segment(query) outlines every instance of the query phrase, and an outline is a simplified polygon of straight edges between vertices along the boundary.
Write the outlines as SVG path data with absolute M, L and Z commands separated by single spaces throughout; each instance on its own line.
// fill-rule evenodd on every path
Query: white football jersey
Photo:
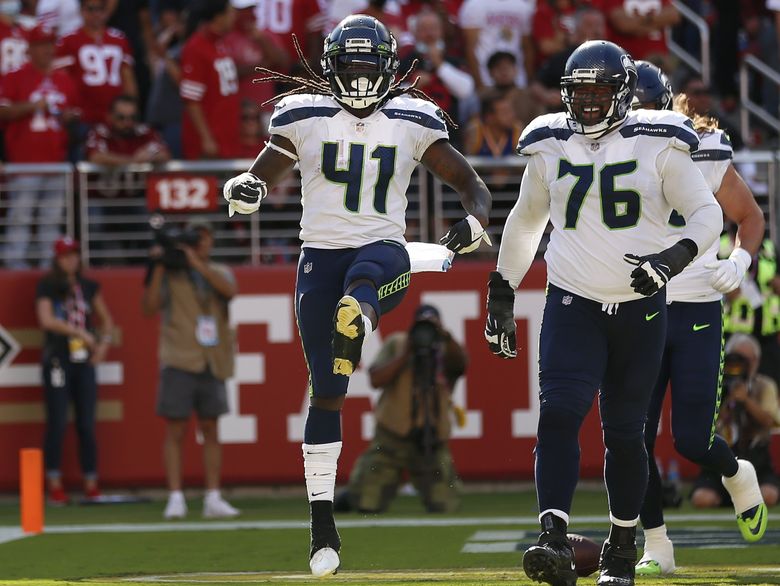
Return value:
M 583 297 L 604 303 L 617 303 L 642 298 L 630 287 L 632 266 L 622 258 L 627 253 L 642 255 L 658 252 L 666 248 L 667 225 L 672 208 L 663 191 L 663 171 L 669 149 L 678 149 L 686 153 L 696 151 L 700 140 L 686 116 L 674 112 L 639 110 L 630 113 L 619 128 L 596 140 L 571 131 L 565 112 L 540 116 L 524 129 L 517 150 L 521 155 L 542 155 L 543 183 L 549 191 L 550 220 L 554 227 L 545 256 L 549 282 Z
M 709 284 L 713 271 L 703 266 L 716 261 L 720 242 L 716 240 L 705 252 L 668 283 L 667 301 L 696 302 L 719 301 L 723 296 Z M 701 172 L 709 188 L 715 193 L 719 190 L 724 176 L 733 158 L 733 150 L 729 139 L 722 129 L 700 132 L 700 146 L 698 151 L 693 154 L 692 158 Z M 678 241 L 684 225 L 684 218 L 674 211 L 669 223 L 668 246 Z
M 304 246 L 329 249 L 358 247 L 384 239 L 404 243 L 406 203 L 406 192 L 413 171 L 430 145 L 441 139 L 449 139 L 446 125 L 437 106 L 431 102 L 403 95 L 392 99 L 366 118 L 357 118 L 344 109 L 332 96 L 302 94 L 286 97 L 278 103 L 270 120 L 268 132 L 288 138 L 295 147 L 300 168 L 303 211 L 300 236 Z

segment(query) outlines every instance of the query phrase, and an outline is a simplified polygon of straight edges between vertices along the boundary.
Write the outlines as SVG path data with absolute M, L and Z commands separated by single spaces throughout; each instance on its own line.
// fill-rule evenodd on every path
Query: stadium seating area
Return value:
M 22 268 L 48 265 L 54 235 L 65 232 L 86 242 L 88 264 L 127 264 L 142 260 L 148 241 L 148 214 L 154 211 L 215 212 L 213 220 L 222 219 L 212 195 L 225 177 L 246 166 L 266 140 L 271 98 L 286 90 L 282 84 L 253 82 L 256 66 L 297 75 L 303 70 L 291 37 L 295 34 L 307 59 L 318 72 L 323 36 L 344 16 L 361 10 L 386 22 L 398 39 L 402 73 L 416 62 L 417 86 L 437 101 L 459 126 L 451 131 L 452 143 L 474 158 L 497 198 L 497 221 L 505 214 L 516 190 L 522 165 L 512 154 L 520 131 L 536 114 L 561 109 L 558 82 L 566 58 L 577 44 L 589 38 L 606 38 L 625 46 L 634 57 L 650 60 L 670 72 L 676 90 L 689 90 L 729 130 L 737 149 L 766 150 L 777 145 L 778 91 L 772 76 L 747 74 L 741 87 L 739 69 L 749 60 L 777 72 L 780 7 L 772 0 L 734 3 L 700 0 L 625 3 L 621 0 L 560 0 L 518 1 L 503 19 L 492 18 L 493 3 L 473 0 L 231 0 L 236 16 L 229 22 L 216 21 L 218 55 L 229 62 L 224 79 L 204 74 L 201 29 L 212 25 L 213 2 L 94 0 L 53 2 L 25 0 L 4 3 L 0 23 L 0 77 L 14 80 L 29 58 L 46 62 L 64 88 L 49 95 L 24 96 L 9 89 L 18 83 L 3 83 L 0 117 L 4 120 L 3 160 L 8 164 L 0 190 L 0 267 Z M 216 254 L 227 261 L 266 264 L 293 262 L 297 245 L 298 198 L 294 181 L 273 193 L 260 237 L 258 219 L 219 225 Z M 410 191 L 410 237 L 432 239 L 449 224 L 449 199 L 437 200 L 431 179 L 422 175 Z M 760 198 L 769 196 L 765 183 L 775 168 L 746 156 L 742 171 Z M 192 104 L 203 109 L 211 137 L 195 134 L 188 121 Z M 118 96 L 132 96 L 128 113 L 113 104 Z M 770 116 L 748 116 L 744 104 L 753 104 Z M 32 172 L 41 176 L 33 186 L 24 177 Z M 215 92 L 214 86 L 224 82 L 231 90 Z M 187 160 L 182 166 L 169 166 L 168 161 Z

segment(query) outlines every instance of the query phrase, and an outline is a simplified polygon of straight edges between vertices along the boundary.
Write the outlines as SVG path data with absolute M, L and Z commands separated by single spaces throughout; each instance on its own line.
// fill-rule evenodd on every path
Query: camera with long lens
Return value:
M 750 363 L 748 359 L 741 354 L 733 353 L 729 353 L 724 356 L 724 361 L 722 385 L 722 399 L 726 400 L 732 389 L 739 383 L 748 383 L 750 376 Z
M 422 319 L 415 322 L 410 330 L 409 337 L 411 347 L 416 354 L 430 352 L 437 346 L 441 339 L 438 325 L 434 322 L 427 319 Z
M 193 247 L 199 243 L 200 235 L 197 230 L 188 230 L 166 225 L 163 217 L 159 214 L 154 214 L 149 221 L 152 232 L 153 242 L 162 247 L 163 251 L 160 261 L 167 269 L 176 270 L 186 269 L 189 266 L 185 252 L 178 247 L 182 245 Z

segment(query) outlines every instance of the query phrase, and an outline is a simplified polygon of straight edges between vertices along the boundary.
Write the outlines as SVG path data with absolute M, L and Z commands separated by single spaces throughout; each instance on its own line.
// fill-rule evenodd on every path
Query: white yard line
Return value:
M 300 529 L 308 528 L 308 521 L 298 520 L 279 520 L 277 521 L 236 521 L 139 523 L 52 525 L 45 528 L 44 533 L 51 534 L 96 533 L 143 533 L 203 531 L 258 530 Z M 442 527 L 499 526 L 537 525 L 538 519 L 534 516 L 522 517 L 481 517 L 435 518 L 431 517 L 411 518 L 342 519 L 338 521 L 339 528 Z M 699 514 L 671 514 L 664 516 L 669 523 L 684 522 L 729 521 L 734 519 L 733 514 L 725 513 L 703 515 Z M 0 526 L 0 544 L 20 539 L 26 536 L 17 526 Z M 578 527 L 584 524 L 607 524 L 605 516 L 583 516 L 572 519 Z M 778 515 L 770 515 L 770 519 L 777 520 Z

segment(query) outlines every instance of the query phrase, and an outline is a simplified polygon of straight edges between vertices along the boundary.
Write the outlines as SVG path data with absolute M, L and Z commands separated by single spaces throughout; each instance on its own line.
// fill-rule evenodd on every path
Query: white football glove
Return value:
M 469 253 L 477 249 L 483 239 L 488 245 L 493 246 L 489 236 L 478 220 L 472 215 L 468 215 L 466 218 L 454 224 L 446 234 L 440 239 L 440 243 L 449 249 L 459 254 Z
M 746 250 L 739 248 L 735 248 L 727 260 L 719 260 L 706 264 L 705 268 L 713 270 L 710 279 L 711 286 L 721 293 L 726 294 L 738 288 L 743 279 L 746 272 L 752 261 L 752 257 Z
M 223 196 L 228 201 L 229 207 L 228 211 L 229 217 L 233 216 L 235 212 L 242 214 L 250 214 L 256 211 L 260 206 L 261 201 L 268 193 L 266 183 L 250 172 L 245 172 L 228 180 L 223 187 Z

